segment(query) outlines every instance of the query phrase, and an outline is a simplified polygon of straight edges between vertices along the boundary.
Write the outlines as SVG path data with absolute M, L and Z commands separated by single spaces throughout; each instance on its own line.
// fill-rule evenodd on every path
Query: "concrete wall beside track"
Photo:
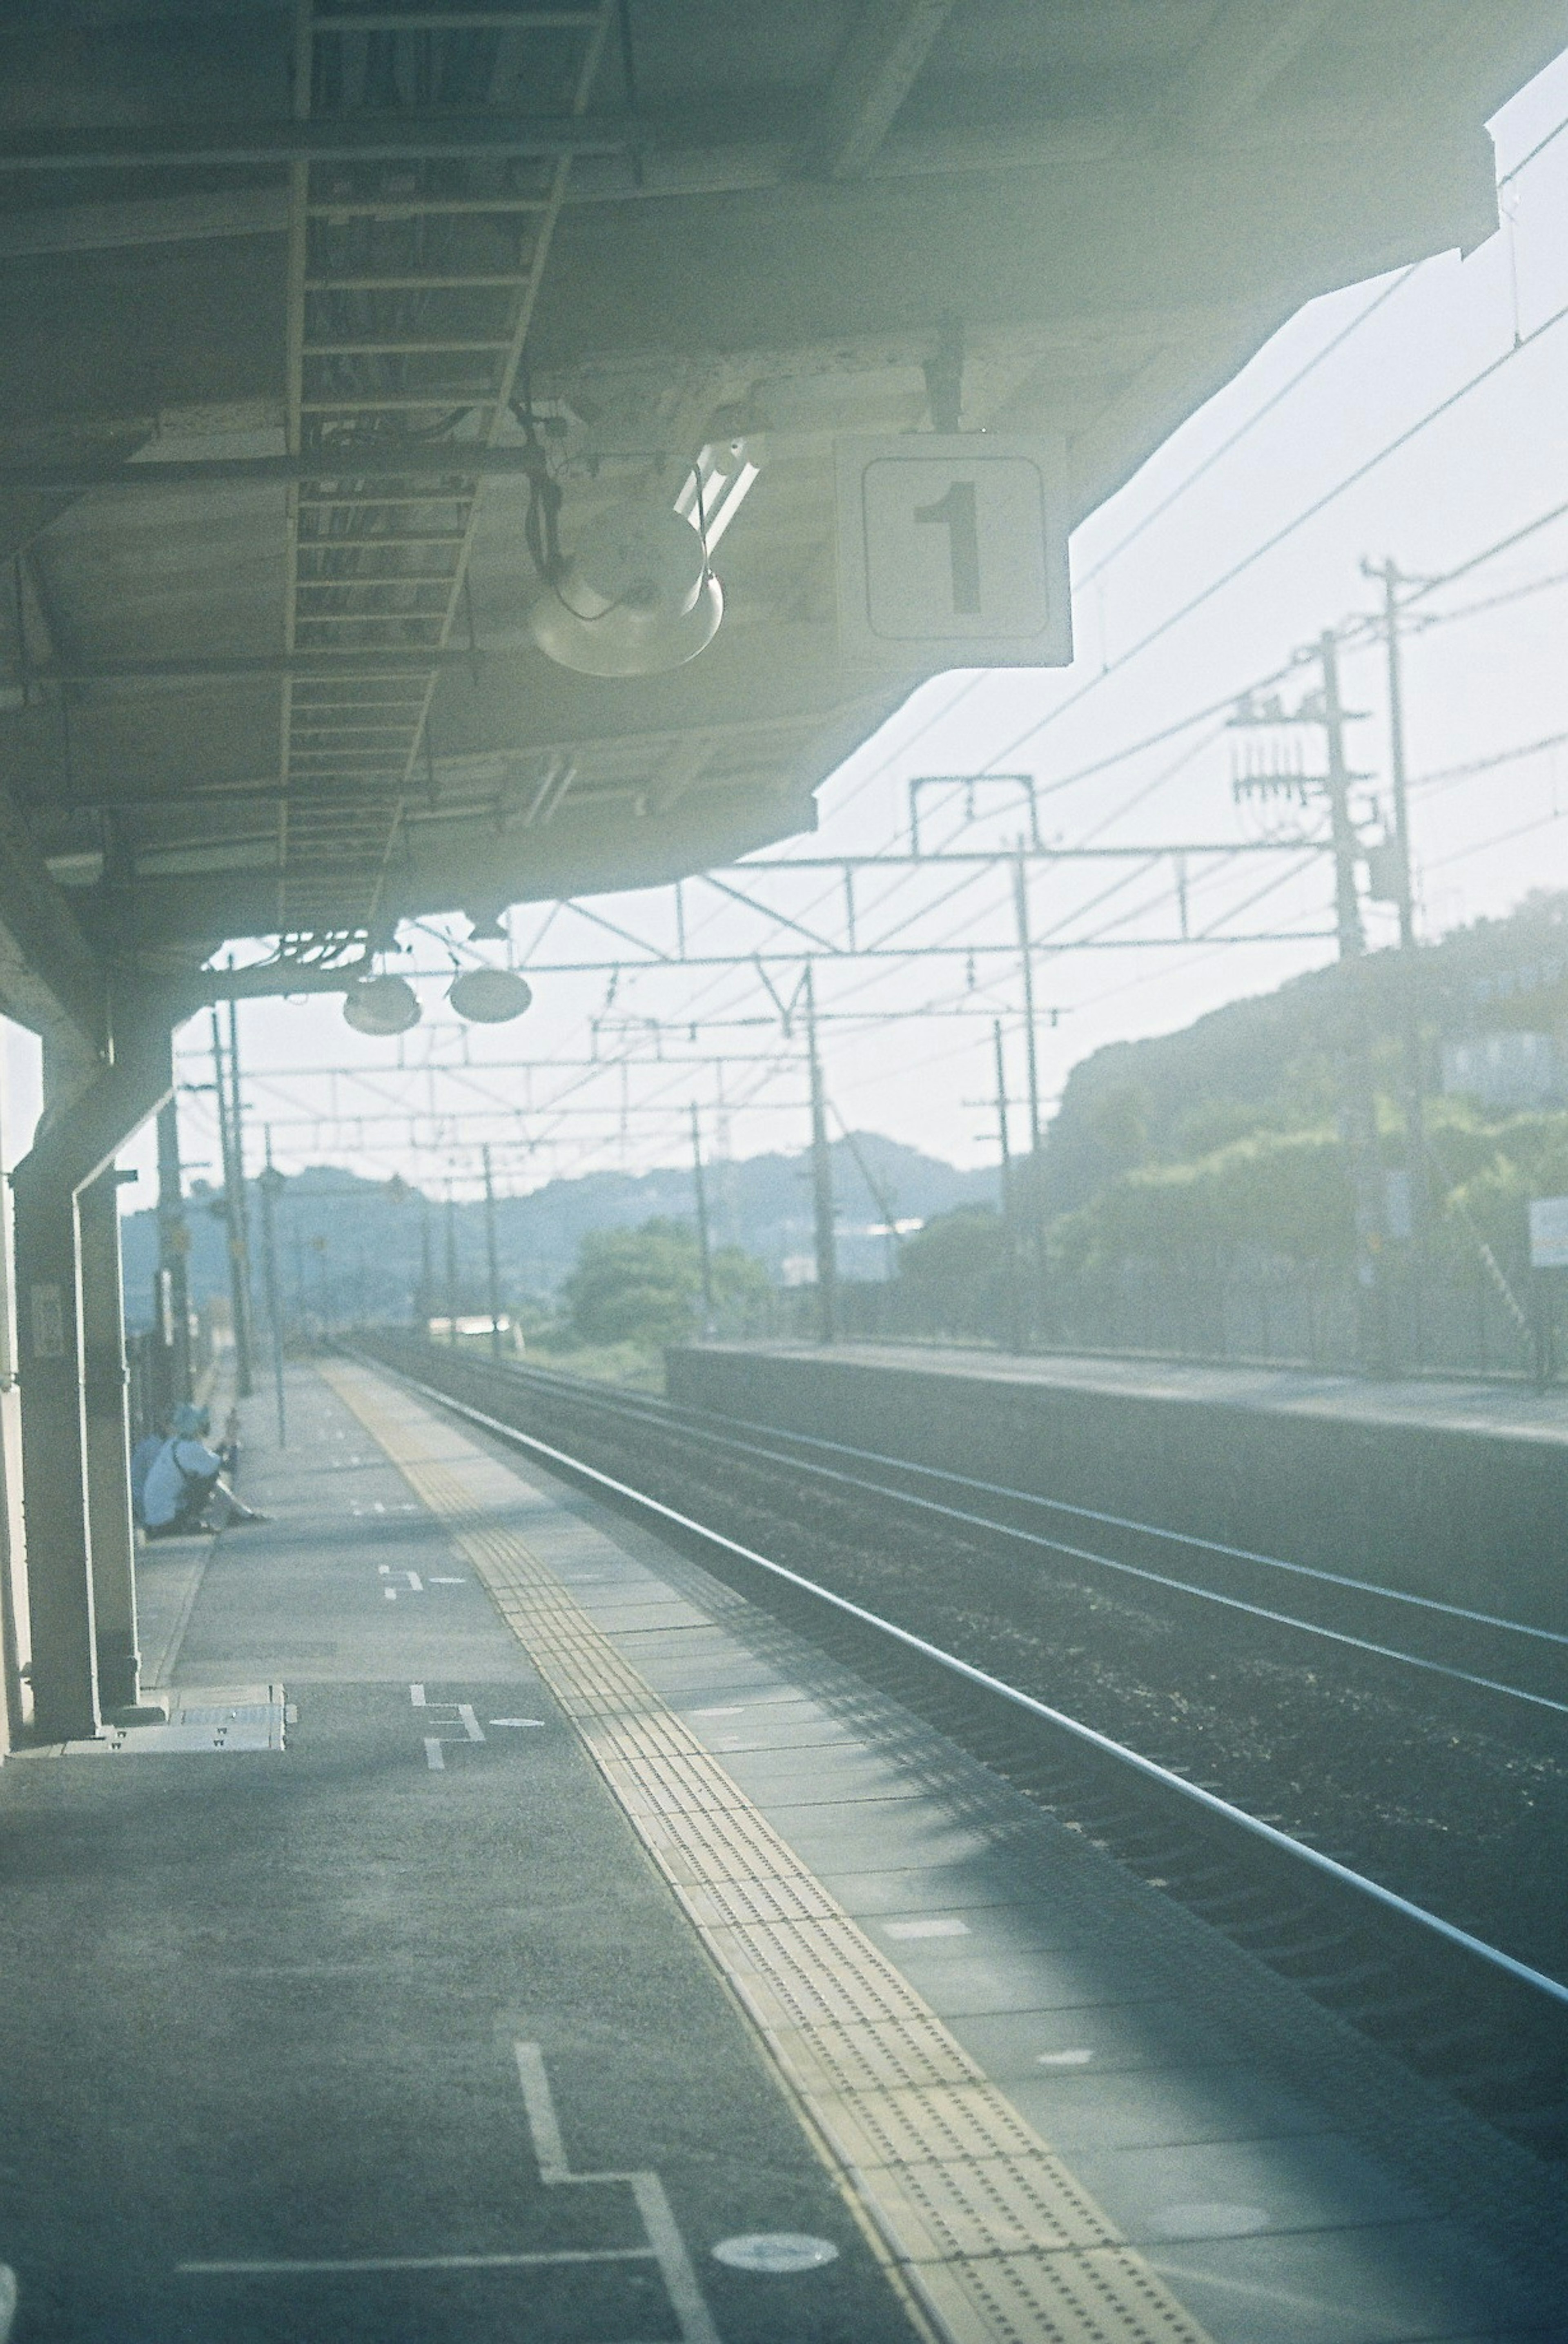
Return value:
M 956 1471 L 1568 1632 L 1568 1440 L 1381 1419 L 1361 1408 L 1346 1414 L 1185 1395 L 1106 1389 L 1066 1380 L 1060 1362 L 1045 1373 L 979 1358 L 972 1369 L 875 1359 L 737 1346 L 693 1346 L 669 1353 L 668 1391 L 674 1401 Z

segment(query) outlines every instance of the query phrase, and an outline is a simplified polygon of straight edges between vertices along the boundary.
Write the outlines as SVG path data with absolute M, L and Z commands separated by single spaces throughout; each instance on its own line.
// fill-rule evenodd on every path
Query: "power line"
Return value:
M 1109 676 L 1119 672 L 1237 580 L 1448 412 L 1568 319 L 1568 302 L 1395 436 L 1151 629 L 1042 718 L 1035 721 L 994 754 L 987 763 L 993 767 L 1005 763 L 1094 692 Z
M 1426 263 L 1421 261 L 1407 267 L 1379 291 L 1375 298 L 1327 342 L 1108 550 L 1074 584 L 1079 589 L 1092 584 L 1126 551 L 1296 389 L 1414 277 Z
M 1415 263 L 1407 268 L 1378 295 L 1331 342 L 1300 370 L 1280 392 L 1274 395 L 1269 402 L 1234 433 L 1226 447 L 1234 445 L 1271 406 L 1276 405 L 1282 397 L 1309 375 L 1314 367 L 1339 347 L 1402 287 L 1424 263 Z M 901 756 L 915 747 L 920 740 L 948 716 L 960 702 L 979 688 L 980 684 L 988 680 L 989 671 L 966 679 L 950 701 L 932 717 L 925 719 L 916 732 L 887 754 L 864 781 L 856 784 L 849 802 L 860 794 L 861 789 L 870 781 L 876 778 Z M 1370 466 L 1361 468 L 1329 493 L 1328 498 L 1297 517 L 1296 520 L 1288 525 L 1285 534 L 1302 525 L 1323 508 L 1323 502 L 1331 501 L 1361 478 L 1365 477 L 1366 470 L 1380 463 L 1429 422 L 1435 419 L 1456 399 L 1463 397 L 1468 389 L 1474 388 L 1485 378 L 1483 373 L 1450 399 L 1442 403 L 1409 432 L 1381 450 Z M 997 756 L 991 761 L 994 765 L 1007 756 L 1023 741 L 1033 737 L 1036 730 L 1042 729 L 1084 696 L 1085 692 L 1106 675 L 1113 672 L 1157 637 L 1151 634 L 1108 666 L 1080 692 L 1063 702 L 1036 727 L 1025 732 L 1007 750 L 997 753 Z M 1281 537 L 1276 537 L 1247 557 L 1246 562 L 1204 591 L 1203 594 L 1187 606 L 1183 611 L 1176 614 L 1156 632 L 1163 632 L 1167 626 L 1177 624 L 1179 618 L 1197 608 L 1213 593 L 1218 591 L 1236 575 L 1241 574 L 1241 570 L 1273 549 L 1274 545 L 1282 541 Z M 1568 129 L 1568 116 L 1564 117 L 1497 182 L 1500 187 L 1509 185 L 1522 174 L 1532 162 Z M 1512 357 L 1536 338 L 1558 321 L 1563 313 L 1559 312 L 1555 318 L 1547 320 L 1543 326 L 1533 330 L 1530 336 L 1515 343 L 1506 356 Z M 1085 573 L 1078 583 L 1083 586 L 1094 581 L 1119 547 Z M 1196 471 L 1166 502 L 1170 503 L 1199 475 Z M 1123 543 L 1130 543 L 1136 535 L 1140 534 L 1145 522 L 1128 535 Z M 1207 464 L 1199 468 L 1199 471 L 1209 469 Z M 1094 766 L 1091 771 L 1100 769 Z
M 1553 144 L 1568 128 L 1568 117 L 1564 117 L 1537 142 L 1522 158 L 1499 178 L 1497 184 L 1500 189 L 1511 184 L 1543 153 Z
M 1412 779 L 1410 786 L 1413 789 L 1435 788 L 1543 753 L 1568 743 L 1568 731 L 1560 731 L 1530 743 L 1518 744 L 1492 754 L 1433 771 Z
M 1454 863 L 1473 857 L 1565 818 L 1568 810 L 1555 809 L 1551 813 L 1484 840 L 1469 844 L 1424 866 L 1426 872 L 1445 868 Z

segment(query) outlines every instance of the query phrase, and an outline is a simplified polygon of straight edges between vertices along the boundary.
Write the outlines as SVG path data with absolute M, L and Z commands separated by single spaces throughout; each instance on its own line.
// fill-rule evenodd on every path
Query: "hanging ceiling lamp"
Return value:
M 524 979 L 513 970 L 481 965 L 458 974 L 449 989 L 448 1000 L 460 1015 L 469 1022 L 501 1025 L 522 1015 L 531 1005 L 532 991 Z
M 407 981 L 400 976 L 384 974 L 358 982 L 347 989 L 342 1015 L 352 1029 L 366 1036 L 386 1038 L 406 1032 L 420 1022 L 421 1012 L 418 997 Z
M 604 678 L 666 672 L 693 658 L 713 640 L 723 614 L 723 591 L 708 567 L 705 543 L 691 522 L 664 504 L 640 500 L 617 504 L 589 525 L 576 551 L 533 603 L 529 621 L 534 642 L 553 662 L 577 672 Z

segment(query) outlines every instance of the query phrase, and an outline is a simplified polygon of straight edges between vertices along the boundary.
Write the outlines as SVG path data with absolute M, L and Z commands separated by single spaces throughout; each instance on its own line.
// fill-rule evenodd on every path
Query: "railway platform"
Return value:
M 258 2344 L 313 2337 L 422 2344 L 525 2335 L 553 2344 L 875 2344 L 901 2338 L 1081 2344 L 1507 2344 L 1568 2335 L 1538 2167 L 908 1712 L 689 1559 L 352 1359 L 292 1372 L 287 1450 L 268 1447 L 264 1404 L 249 1402 L 245 1492 L 275 1518 L 258 1529 L 150 1550 L 140 1572 L 143 1674 L 171 1722 L 20 1754 L 0 1773 L 0 1861 L 6 1874 L 0 2252 L 21 2283 L 17 2343 Z
M 713 1342 L 683 1347 L 668 1354 L 668 1392 L 682 1403 L 985 1479 L 1320 1568 L 1348 1571 L 1431 1598 L 1497 1611 L 1555 1632 L 1568 1632 L 1568 1389 L 1435 1379 L 1398 1382 L 1268 1368 L 1076 1355 L 1022 1356 L 947 1346 Z
M 1568 1446 L 1568 1384 L 1538 1389 L 1522 1379 L 1440 1377 L 1374 1379 L 1339 1371 L 1090 1353 L 1013 1353 L 955 1344 L 844 1342 L 833 1344 L 772 1343 L 768 1354 L 882 1370 L 963 1377 L 986 1382 L 1226 1409 L 1365 1426 L 1417 1428 L 1445 1434 L 1519 1440 Z M 764 1347 L 738 1344 L 704 1347 L 747 1355 Z

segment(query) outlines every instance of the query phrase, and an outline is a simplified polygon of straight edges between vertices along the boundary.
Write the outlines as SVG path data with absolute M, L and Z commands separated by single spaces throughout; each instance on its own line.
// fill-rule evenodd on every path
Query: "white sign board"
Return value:
M 1062 442 L 1049 440 L 916 433 L 895 438 L 839 440 L 836 446 L 838 575 L 841 646 L 846 662 L 882 668 L 1067 665 L 1072 651 Z
M 1530 1261 L 1533 1268 L 1568 1268 L 1568 1197 L 1531 1200 L 1529 1207 Z

